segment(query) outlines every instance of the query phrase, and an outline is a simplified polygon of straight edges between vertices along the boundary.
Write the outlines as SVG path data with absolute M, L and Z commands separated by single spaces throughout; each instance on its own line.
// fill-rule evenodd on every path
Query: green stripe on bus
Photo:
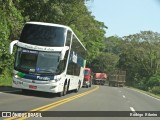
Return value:
M 24 77 L 26 75 L 24 73 L 20 72 L 19 72 L 16 74 L 20 77 Z

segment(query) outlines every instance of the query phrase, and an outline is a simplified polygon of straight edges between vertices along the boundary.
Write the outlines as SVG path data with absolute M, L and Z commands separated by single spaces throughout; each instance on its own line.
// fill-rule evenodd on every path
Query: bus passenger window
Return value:
M 71 35 L 72 35 L 71 31 L 68 30 L 67 35 L 66 42 L 66 46 L 70 46 L 71 40 Z
M 68 52 L 67 50 L 64 58 L 65 59 L 60 61 L 56 71 L 58 75 L 59 74 L 62 73 L 65 69 L 68 55 L 69 49 Z

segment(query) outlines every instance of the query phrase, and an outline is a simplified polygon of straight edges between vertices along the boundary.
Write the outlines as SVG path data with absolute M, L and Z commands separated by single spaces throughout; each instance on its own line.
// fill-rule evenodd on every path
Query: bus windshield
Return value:
M 20 37 L 20 42 L 26 43 L 34 45 L 46 46 L 51 47 L 59 47 L 64 46 L 65 37 L 65 33 L 66 29 L 61 27 L 49 26 L 33 24 L 26 24 L 23 29 Z
M 60 52 L 46 52 L 30 50 L 26 49 L 18 48 L 16 57 L 15 68 L 16 69 L 23 72 L 27 73 L 31 73 L 46 74 L 56 74 L 57 69 L 59 62 Z
M 87 70 L 85 70 L 84 73 L 85 76 L 88 76 L 89 75 L 89 71 Z

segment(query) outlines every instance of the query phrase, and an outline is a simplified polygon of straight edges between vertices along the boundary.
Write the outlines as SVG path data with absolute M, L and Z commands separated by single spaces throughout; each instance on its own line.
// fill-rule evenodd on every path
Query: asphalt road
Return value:
M 158 111 L 158 115 L 160 115 L 160 100 L 147 95 L 125 87 L 124 88 L 120 87 L 98 86 L 93 86 L 90 88 L 81 88 L 79 92 L 77 93 L 72 92 L 62 97 L 58 97 L 54 95 L 46 93 L 36 92 L 31 92 L 26 94 L 22 94 L 21 90 L 14 89 L 10 89 L 0 90 L 0 112 L 7 111 L 34 111 L 44 111 L 41 113 L 38 112 L 39 117 L 42 114 L 42 118 L 38 118 L 39 119 L 46 119 L 63 120 L 64 118 L 68 120 L 77 120 L 81 119 L 92 120 L 144 120 L 160 120 L 160 117 L 143 117 L 146 115 L 156 115 L 155 111 Z M 58 113 L 56 115 L 65 115 L 62 117 L 52 117 L 50 116 L 54 116 L 54 113 Z M 0 119 L 11 120 L 14 118 L 5 119 L 7 118 L 0 118 Z M 37 118 L 32 118 L 26 118 L 30 120 L 37 119 Z M 50 117 L 43 117 L 49 115 Z M 121 115 L 124 116 L 125 117 L 121 117 Z M 71 118 L 70 116 L 75 116 Z M 45 112 L 50 111 L 52 112 Z

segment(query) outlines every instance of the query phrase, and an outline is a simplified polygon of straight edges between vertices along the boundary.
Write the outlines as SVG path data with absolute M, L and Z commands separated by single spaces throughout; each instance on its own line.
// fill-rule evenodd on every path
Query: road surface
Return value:
M 6 90 L 4 91 L 0 91 L 0 107 L 1 115 L 3 111 L 12 112 L 12 113 L 17 111 L 23 113 L 21 112 L 34 111 L 38 111 L 37 116 L 43 116 L 37 119 L 46 119 L 63 120 L 64 118 L 68 120 L 78 120 L 82 119 L 91 120 L 134 120 L 160 120 L 160 117 L 148 117 L 153 116 L 160 115 L 160 100 L 147 95 L 125 87 L 120 87 L 98 86 L 94 86 L 93 84 L 91 88 L 81 88 L 79 92 L 77 93 L 72 92 L 62 97 L 58 97 L 54 95 L 46 93 L 37 92 L 33 92 L 22 94 L 21 90 L 13 89 Z M 58 113 L 55 115 L 65 115 L 62 117 L 54 117 L 53 119 L 54 113 Z M 24 118 L 28 120 L 36 119 L 38 118 L 29 117 L 31 118 Z M 13 120 L 13 118 L 5 118 L 1 118 L 2 119 L 9 120 Z M 47 115 L 51 117 L 43 117 Z M 7 114 L 3 113 L 4 117 Z M 38 112 L 42 110 L 44 112 Z M 49 110 L 51 112 L 45 112 Z M 75 117 L 69 117 L 73 115 Z M 147 117 L 143 117 L 146 115 Z M 19 114 L 14 114 L 17 115 Z

